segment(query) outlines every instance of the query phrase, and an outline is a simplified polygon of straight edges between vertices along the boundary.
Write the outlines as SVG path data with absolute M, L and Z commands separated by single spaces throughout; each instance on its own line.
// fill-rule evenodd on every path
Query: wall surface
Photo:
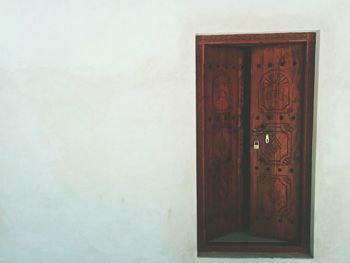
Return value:
M 271 262 L 296 262 L 292 259 L 221 259 L 196 257 L 196 218 L 195 97 L 195 34 L 309 31 L 320 30 L 316 155 L 314 259 L 301 259 L 297 262 L 350 262 L 349 246 L 350 242 L 350 173 L 347 166 L 349 137 L 350 98 L 349 50 L 350 2 L 343 0 L 311 1 L 299 0 L 287 1 L 227 1 L 223 0 L 209 1 L 151 1 L 86 0 L 42 1 L 1 0 L 0 8 L 0 262 L 13 263 L 71 263 L 148 262 L 152 263 Z

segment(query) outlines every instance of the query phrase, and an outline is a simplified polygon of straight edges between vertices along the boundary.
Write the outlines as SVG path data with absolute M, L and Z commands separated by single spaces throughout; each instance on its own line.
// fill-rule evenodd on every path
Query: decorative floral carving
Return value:
M 274 216 L 280 215 L 284 216 L 290 214 L 290 201 L 291 185 L 291 181 L 289 177 L 285 175 L 281 176 L 275 176 L 268 174 L 263 174 L 258 177 L 258 206 L 259 214 L 276 215 Z
M 284 112 L 290 104 L 290 83 L 288 78 L 286 74 L 281 71 L 270 71 L 263 75 L 260 81 L 259 98 L 259 105 L 260 111 L 265 112 Z
M 231 108 L 232 103 L 231 102 L 231 96 L 230 81 L 229 77 L 225 74 L 221 73 L 219 73 L 215 79 L 213 81 L 213 104 L 216 111 L 222 112 L 226 111 L 230 108 Z

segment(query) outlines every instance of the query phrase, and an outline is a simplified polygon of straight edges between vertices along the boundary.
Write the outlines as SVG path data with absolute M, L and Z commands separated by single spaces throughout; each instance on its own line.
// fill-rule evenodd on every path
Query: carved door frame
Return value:
M 315 51 L 316 33 L 312 32 L 305 33 L 282 33 L 260 34 L 215 35 L 202 35 L 196 36 L 196 85 L 197 115 L 197 237 L 198 251 L 199 255 L 206 255 L 219 252 L 232 253 L 242 252 L 265 253 L 294 253 L 311 256 L 310 245 L 311 205 L 311 185 L 312 153 L 314 85 Z M 304 74 L 302 110 L 301 147 L 302 156 L 301 161 L 301 185 L 300 189 L 301 197 L 300 243 L 296 244 L 280 245 L 256 244 L 246 245 L 239 243 L 211 243 L 206 240 L 205 217 L 205 184 L 206 180 L 205 167 L 205 151 L 204 147 L 205 117 L 204 70 L 205 50 L 209 45 L 246 46 L 255 46 L 271 44 L 287 44 L 289 43 L 302 43 L 305 47 L 305 66 Z

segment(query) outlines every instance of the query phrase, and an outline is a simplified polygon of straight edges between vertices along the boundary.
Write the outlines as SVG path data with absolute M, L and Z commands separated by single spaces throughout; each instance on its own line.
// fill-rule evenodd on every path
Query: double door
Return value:
M 204 112 L 203 116 L 204 162 L 203 168 L 205 176 L 203 209 L 206 240 L 210 241 L 235 232 L 243 232 L 249 235 L 297 243 L 300 237 L 301 199 L 301 176 L 303 105 L 303 92 L 305 56 L 304 44 L 293 43 L 294 44 L 259 45 L 250 47 L 210 45 L 204 50 L 203 75 L 203 94 Z

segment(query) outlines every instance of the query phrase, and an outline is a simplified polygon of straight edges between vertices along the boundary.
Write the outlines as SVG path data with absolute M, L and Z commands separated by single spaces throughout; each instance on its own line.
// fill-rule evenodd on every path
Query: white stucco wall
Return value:
M 293 259 L 221 259 L 196 257 L 195 124 L 195 34 L 278 32 L 320 30 L 320 37 L 317 124 L 315 200 L 315 258 L 298 260 L 298 262 L 350 262 L 349 246 L 350 242 L 350 174 L 348 164 L 350 97 L 349 51 L 350 3 L 344 0 L 311 1 L 299 0 L 287 1 L 188 1 L 133 1 L 91 0 L 39 1 L 2 0 L 0 4 L 0 263 L 63 263 L 148 262 L 152 263 L 271 262 L 295 262 Z

